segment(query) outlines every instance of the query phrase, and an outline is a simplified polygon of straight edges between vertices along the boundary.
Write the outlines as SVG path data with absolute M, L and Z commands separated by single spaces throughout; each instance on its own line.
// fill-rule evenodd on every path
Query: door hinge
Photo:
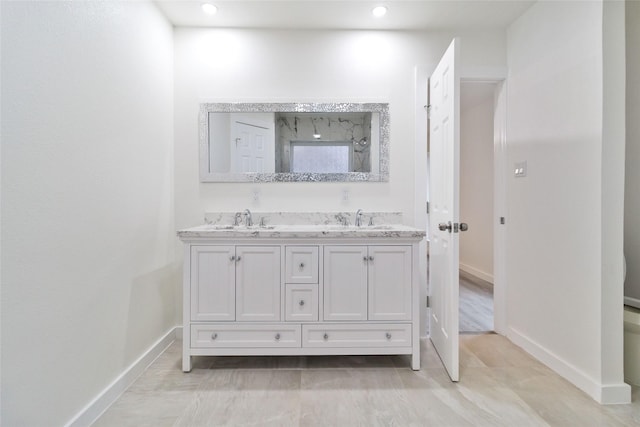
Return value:
M 429 214 L 430 210 L 430 204 L 428 200 L 426 203 L 426 213 Z
M 426 296 L 426 307 L 429 308 L 430 308 L 430 297 L 428 296 Z
M 505 218 L 506 217 L 502 216 L 500 218 L 500 224 L 503 225 L 505 224 Z
M 424 108 L 426 110 L 427 114 L 427 118 L 430 119 L 431 117 L 431 105 L 429 104 L 430 105 L 425 105 Z

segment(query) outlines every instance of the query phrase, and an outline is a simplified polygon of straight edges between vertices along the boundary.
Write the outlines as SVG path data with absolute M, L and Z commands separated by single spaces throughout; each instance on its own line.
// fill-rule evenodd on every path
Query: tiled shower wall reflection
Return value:
M 278 140 L 276 141 L 275 166 L 277 172 L 291 172 L 290 157 L 290 141 L 349 141 L 353 143 L 354 150 L 353 155 L 353 167 L 351 172 L 371 172 L 370 148 L 371 144 L 371 113 L 330 113 L 320 116 L 316 112 L 312 115 L 304 113 L 276 113 L 276 133 Z M 314 138 L 314 135 L 320 135 L 320 138 Z

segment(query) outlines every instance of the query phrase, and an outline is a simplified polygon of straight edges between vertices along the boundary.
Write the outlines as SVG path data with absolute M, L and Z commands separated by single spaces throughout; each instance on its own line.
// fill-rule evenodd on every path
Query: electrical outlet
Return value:
M 526 177 L 527 175 L 527 163 L 528 162 L 525 161 L 521 162 L 516 162 L 514 166 L 514 176 L 519 178 L 522 177 Z
M 342 191 L 342 202 L 346 204 L 347 203 L 349 202 L 350 198 L 350 191 L 348 188 L 344 188 Z
M 261 192 L 260 189 L 254 188 L 252 191 L 252 201 L 254 205 L 259 205 L 261 196 Z

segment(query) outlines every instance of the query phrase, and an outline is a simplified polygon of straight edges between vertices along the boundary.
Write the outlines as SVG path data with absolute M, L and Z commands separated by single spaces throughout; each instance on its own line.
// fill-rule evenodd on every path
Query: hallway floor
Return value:
M 481 332 L 489 332 L 494 330 L 493 317 L 494 319 L 493 306 L 493 284 L 470 274 L 460 270 L 459 275 L 459 331 L 463 333 L 468 332 L 474 333 Z
M 581 426 L 640 426 L 640 388 L 633 388 L 633 404 L 602 406 L 501 336 L 493 334 L 461 335 L 460 344 L 461 380 L 457 383 L 450 382 L 430 342 L 423 341 L 422 370 L 415 372 L 410 369 L 409 358 L 404 356 L 272 357 L 195 357 L 192 373 L 181 373 L 181 342 L 174 342 L 124 394 L 95 422 L 93 426 L 341 426 Z

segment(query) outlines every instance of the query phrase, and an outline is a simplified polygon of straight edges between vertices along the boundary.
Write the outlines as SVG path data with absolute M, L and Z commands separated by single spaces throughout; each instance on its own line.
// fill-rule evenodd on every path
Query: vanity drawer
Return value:
M 247 348 L 258 347 L 262 348 L 267 347 L 301 347 L 301 326 L 290 324 L 197 324 L 191 326 L 191 348 Z
M 313 284 L 285 284 L 285 321 L 318 321 L 318 286 Z
M 407 347 L 411 346 L 411 324 L 325 324 L 321 325 L 303 325 L 302 330 L 302 342 L 303 347 L 351 348 L 364 347 Z
M 285 283 L 295 283 L 318 284 L 319 263 L 318 258 L 318 246 L 287 246 L 285 250 Z

